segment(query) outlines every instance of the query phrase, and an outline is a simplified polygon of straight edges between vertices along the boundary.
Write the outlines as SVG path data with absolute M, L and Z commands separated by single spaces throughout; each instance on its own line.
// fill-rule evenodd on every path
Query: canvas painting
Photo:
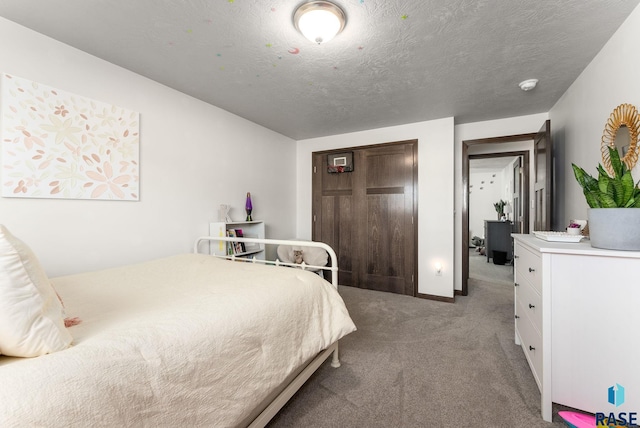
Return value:
M 2 153 L 1 164 L 2 196 L 9 197 L 112 200 L 139 200 L 139 113 L 130 110 L 70 93 L 11 75 L 2 74 Z

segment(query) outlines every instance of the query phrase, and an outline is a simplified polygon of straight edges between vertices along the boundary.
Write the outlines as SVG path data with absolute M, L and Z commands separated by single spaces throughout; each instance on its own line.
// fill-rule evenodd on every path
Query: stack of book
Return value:
M 246 253 L 246 248 L 244 242 L 230 242 L 228 248 L 228 255 L 241 255 Z M 227 237 L 244 237 L 242 229 L 227 229 Z

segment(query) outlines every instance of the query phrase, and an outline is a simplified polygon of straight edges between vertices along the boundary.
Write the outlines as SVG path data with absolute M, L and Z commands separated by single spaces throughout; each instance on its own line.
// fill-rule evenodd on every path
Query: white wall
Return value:
M 594 59 L 549 112 L 552 125 L 552 137 L 557 148 L 556 155 L 557 189 L 558 222 L 562 225 L 567 224 L 570 218 L 587 219 L 588 208 L 581 189 L 575 180 L 571 166 L 572 162 L 583 168 L 590 174 L 595 175 L 598 163 L 602 163 L 600 148 L 603 131 L 611 112 L 621 103 L 628 103 L 640 108 L 640 81 L 636 71 L 640 69 L 640 58 L 637 54 L 638 39 L 640 38 L 640 7 L 637 7 Z M 640 178 L 640 166 L 636 166 L 631 173 L 637 182 Z
M 498 220 L 497 213 L 493 204 L 501 200 L 507 200 L 504 196 L 504 192 L 503 169 L 489 170 L 470 171 L 469 178 L 470 191 L 469 194 L 469 227 L 470 233 L 469 238 L 476 236 L 484 238 L 484 220 Z
M 452 171 L 454 159 L 453 144 L 453 117 L 437 120 L 304 140 L 299 141 L 297 145 L 297 237 L 310 239 L 312 234 L 312 169 L 312 152 L 340 148 L 387 143 L 397 141 L 418 139 L 418 293 L 453 298 L 453 182 Z M 442 276 L 436 276 L 434 266 L 437 261 L 443 265 Z
M 461 259 L 462 243 L 462 222 L 461 213 L 463 189 L 462 182 L 462 141 L 469 140 L 523 134 L 537 132 L 548 118 L 546 113 L 503 119 L 456 125 L 455 130 L 455 221 L 454 226 L 455 230 L 454 247 L 455 255 L 455 290 L 462 290 L 462 263 Z M 473 154 L 488 153 L 494 153 L 500 151 L 514 151 L 523 150 L 522 145 L 517 143 L 494 144 L 474 148 Z M 554 125 L 552 121 L 552 130 Z
M 469 185 L 469 236 L 470 240 L 474 236 L 484 237 L 484 220 L 498 220 L 497 214 L 494 204 L 500 200 L 504 200 L 508 204 L 504 208 L 508 218 L 513 221 L 513 197 L 514 185 L 513 172 L 514 166 L 518 160 L 518 157 L 513 157 L 509 164 L 503 168 L 473 168 L 474 160 L 470 160 Z M 511 214 L 506 212 L 508 205 L 512 210 Z M 527 143 L 532 146 L 534 142 Z
M 0 198 L 0 222 L 32 247 L 50 276 L 54 276 L 107 267 L 190 251 L 195 238 L 208 233 L 208 222 L 217 219 L 218 204 L 224 203 L 233 205 L 232 218 L 244 219 L 245 192 L 251 191 L 254 205 L 254 218 L 266 221 L 268 237 L 292 236 L 295 232 L 295 170 L 290 167 L 295 161 L 295 141 L 217 108 L 8 21 L 0 17 L 0 71 L 104 102 L 140 112 L 140 202 Z

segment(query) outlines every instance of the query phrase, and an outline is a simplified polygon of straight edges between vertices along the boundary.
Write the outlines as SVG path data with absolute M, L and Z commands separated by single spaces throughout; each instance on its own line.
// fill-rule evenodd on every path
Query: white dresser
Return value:
M 515 258 L 515 342 L 522 347 L 541 392 L 542 418 L 549 422 L 552 418 L 552 402 L 593 413 L 640 412 L 640 252 L 615 251 L 592 248 L 588 241 L 580 243 L 547 242 L 531 235 L 513 234 Z M 617 407 L 608 402 L 608 389 L 617 384 L 625 388 L 625 402 Z

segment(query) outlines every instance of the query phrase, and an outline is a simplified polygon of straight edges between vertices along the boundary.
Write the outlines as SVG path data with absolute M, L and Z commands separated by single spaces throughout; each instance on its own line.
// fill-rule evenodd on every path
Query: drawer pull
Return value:
M 517 287 L 521 284 L 518 283 L 514 283 L 514 286 Z
M 534 269 L 530 267 L 528 269 L 529 272 L 535 272 L 535 269 Z
M 535 305 L 530 304 L 528 305 L 530 309 L 536 308 L 535 307 Z
M 529 346 L 529 350 L 531 351 L 535 351 L 535 348 L 533 346 Z

